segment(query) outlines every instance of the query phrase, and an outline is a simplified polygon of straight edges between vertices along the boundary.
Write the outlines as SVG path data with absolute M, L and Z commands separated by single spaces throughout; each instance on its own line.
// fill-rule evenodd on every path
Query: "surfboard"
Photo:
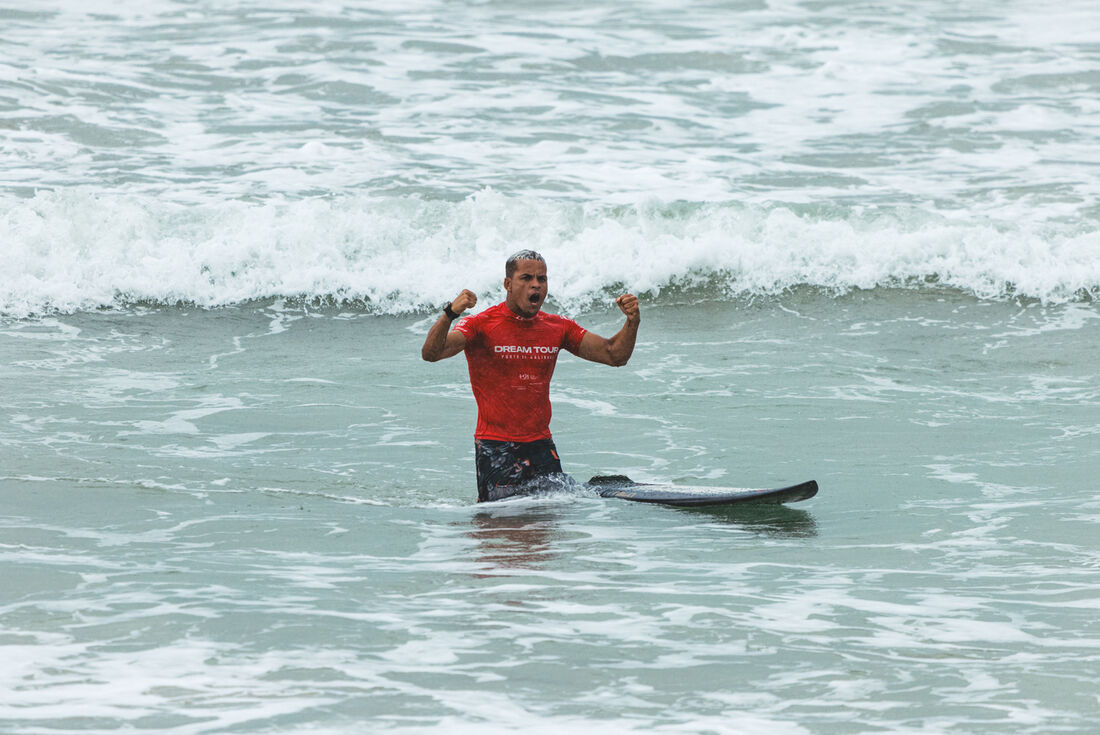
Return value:
M 811 498 L 818 493 L 818 484 L 813 480 L 786 487 L 759 489 L 701 486 L 683 486 L 668 484 L 638 483 L 623 475 L 593 477 L 584 485 L 604 497 L 646 503 L 683 507 L 699 507 L 738 504 L 770 504 L 793 503 Z

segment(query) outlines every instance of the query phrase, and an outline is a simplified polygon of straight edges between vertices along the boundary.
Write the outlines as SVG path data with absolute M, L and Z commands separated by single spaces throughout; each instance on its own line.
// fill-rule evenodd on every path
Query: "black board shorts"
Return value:
M 477 474 L 478 502 L 498 500 L 515 495 L 537 492 L 549 483 L 559 486 L 572 480 L 563 471 L 559 457 L 552 439 L 545 439 L 532 442 L 516 442 L 481 439 L 475 441 L 475 457 Z

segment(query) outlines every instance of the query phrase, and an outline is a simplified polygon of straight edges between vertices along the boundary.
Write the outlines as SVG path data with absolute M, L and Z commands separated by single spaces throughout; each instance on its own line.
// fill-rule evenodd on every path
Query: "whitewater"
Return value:
M 501 255 L 523 246 L 539 250 L 556 263 L 554 298 L 563 309 L 576 312 L 623 284 L 652 299 L 671 287 L 707 287 L 723 295 L 774 294 L 803 284 L 838 293 L 878 287 L 940 285 L 992 299 L 1028 298 L 1052 304 L 1095 298 L 1100 280 L 1097 232 L 989 222 L 959 222 L 918 209 L 833 210 L 729 203 L 659 204 L 612 208 L 483 191 L 460 202 L 358 195 L 261 205 L 237 202 L 182 206 L 135 198 L 69 192 L 40 194 L 30 200 L 13 202 L 0 223 L 0 236 L 14 248 L 0 282 L 0 309 L 14 315 L 90 309 L 137 303 L 193 303 L 207 308 L 273 297 L 357 303 L 377 313 L 409 313 L 437 305 L 440 285 L 489 293 L 498 285 Z
M 634 8 L 561 4 L 545 9 L 490 3 L 372 5 L 245 3 L 233 7 L 170 3 L 105 5 L 54 3 L 7 14 L 0 139 L 5 155 L 0 240 L 13 266 L 0 275 L 0 310 L 15 316 L 141 302 L 216 306 L 276 296 L 362 301 L 383 314 L 423 309 L 440 299 L 430 286 L 444 273 L 482 291 L 496 282 L 485 256 L 520 245 L 548 250 L 562 267 L 558 296 L 573 310 L 620 282 L 652 296 L 669 286 L 705 282 L 729 294 L 774 293 L 802 284 L 834 291 L 934 282 L 987 298 L 1028 298 L 1053 303 L 1096 298 L 1098 286 L 1097 134 L 1100 116 L 1094 67 L 1096 18 L 1087 2 L 1037 12 L 1028 2 L 958 13 L 950 3 L 807 5 L 798 3 L 698 4 L 688 12 L 656 1 Z

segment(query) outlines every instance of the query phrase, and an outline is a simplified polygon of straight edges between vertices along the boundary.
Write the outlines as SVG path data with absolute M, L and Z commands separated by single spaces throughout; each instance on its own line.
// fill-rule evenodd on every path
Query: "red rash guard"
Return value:
M 561 347 L 575 354 L 586 331 L 573 320 L 542 312 L 530 319 L 517 316 L 503 302 L 478 314 L 462 320 L 455 328 L 466 336 L 465 350 L 472 388 L 478 408 L 478 420 L 474 438 L 505 441 L 527 442 L 550 438 L 551 409 L 548 389 Z

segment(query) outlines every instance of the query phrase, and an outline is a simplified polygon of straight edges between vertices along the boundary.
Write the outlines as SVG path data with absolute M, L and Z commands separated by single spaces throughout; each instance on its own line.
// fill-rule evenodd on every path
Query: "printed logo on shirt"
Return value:
M 555 357 L 561 348 L 557 346 L 525 345 L 495 345 L 493 348 L 494 353 L 506 359 L 524 358 L 535 359 L 551 359 Z
M 561 348 L 557 347 L 547 347 L 541 344 L 496 344 L 493 348 L 493 352 L 518 352 L 522 354 L 557 354 Z

